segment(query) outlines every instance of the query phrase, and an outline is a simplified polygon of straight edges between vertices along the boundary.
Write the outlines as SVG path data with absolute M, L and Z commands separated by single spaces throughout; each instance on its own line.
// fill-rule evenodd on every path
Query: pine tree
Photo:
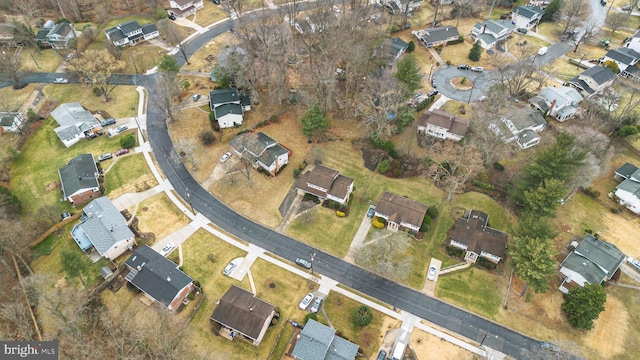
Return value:
M 562 0 L 552 0 L 547 6 L 544 10 L 544 13 L 541 19 L 541 22 L 549 22 L 554 21 L 554 17 L 560 8 L 562 4 Z
M 473 61 L 479 61 L 481 56 L 482 50 L 482 48 L 479 41 L 476 41 L 473 46 L 469 53 L 468 58 Z
M 397 62 L 397 71 L 395 74 L 396 79 L 405 84 L 411 94 L 421 87 L 422 76 L 419 72 L 416 60 L 414 55 L 405 55 L 402 59 Z
M 570 290 L 561 308 L 568 316 L 569 323 L 574 327 L 579 329 L 590 330 L 593 326 L 593 320 L 597 319 L 600 313 L 605 310 L 604 305 L 605 305 L 607 296 L 602 285 L 598 284 L 590 284 L 583 287 L 577 287 Z
M 302 125 L 303 125 L 302 130 L 303 134 L 309 137 L 317 137 L 323 135 L 327 132 L 328 123 L 325 115 L 319 105 L 316 103 L 309 108 L 305 114 L 301 119 Z
M 550 239 L 546 239 L 523 237 L 516 237 L 514 243 L 511 247 L 509 253 L 513 261 L 516 275 L 521 279 L 525 281 L 537 292 L 546 292 L 549 288 L 549 279 L 555 272 L 556 266 L 556 262 L 554 258 L 555 253 Z

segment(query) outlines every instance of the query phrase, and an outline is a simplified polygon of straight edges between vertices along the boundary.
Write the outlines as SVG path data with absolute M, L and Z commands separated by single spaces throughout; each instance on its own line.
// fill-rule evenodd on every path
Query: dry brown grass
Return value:
M 29 97 L 39 84 L 30 84 L 25 87 L 18 90 L 14 90 L 11 86 L 5 87 L 0 89 L 0 106 L 2 107 L 2 111 L 17 111 L 22 105 Z
M 166 50 L 159 47 L 155 46 L 148 42 L 144 42 L 135 46 L 123 48 L 121 60 L 125 62 L 126 66 L 122 73 L 135 74 L 139 74 L 143 73 L 147 70 L 153 68 L 158 62 Z
M 103 110 L 107 111 L 110 115 L 116 118 L 127 117 L 132 116 L 132 108 L 137 108 L 138 100 L 139 96 L 134 86 L 117 86 L 110 95 L 110 101 L 105 104 L 103 96 L 97 97 L 91 93 L 91 88 L 85 85 L 67 84 L 63 85 L 57 84 L 51 84 L 44 87 L 43 91 L 48 100 L 56 100 L 59 104 L 70 102 L 79 102 L 90 111 Z
M 161 193 L 156 195 L 141 202 L 135 215 L 138 219 L 139 223 L 139 230 L 142 232 L 153 232 L 156 236 L 157 241 L 188 224 L 189 222 L 188 217 L 175 207 L 165 194 Z M 133 212 L 133 207 L 129 211 Z
M 475 359 L 474 354 L 462 348 L 447 341 L 443 341 L 438 337 L 430 334 L 415 327 L 411 334 L 410 343 L 411 349 L 415 352 L 418 359 L 447 359 L 468 360 Z
M 238 42 L 237 38 L 232 33 L 225 33 L 211 41 L 200 49 L 189 58 L 189 64 L 182 67 L 183 70 L 188 70 L 206 72 L 210 72 L 213 66 L 215 65 L 217 57 L 226 46 L 237 44 Z M 214 59 L 210 62 L 206 61 L 207 56 L 212 55 Z
M 204 8 L 200 9 L 197 13 L 189 18 L 192 21 L 201 26 L 206 26 L 228 17 L 229 15 L 223 11 L 221 7 L 217 5 L 210 1 L 204 1 Z
M 42 72 L 54 72 L 63 61 L 55 54 L 53 49 L 42 50 L 39 52 L 33 49 L 23 49 L 20 55 L 20 60 L 24 67 L 25 71 Z
M 458 117 L 470 120 L 472 120 L 473 116 L 473 111 L 471 105 L 464 102 L 457 101 L 453 100 L 449 100 L 439 109 L 446 111 L 455 115 Z M 465 110 L 465 114 L 460 113 L 460 106 L 464 106 Z

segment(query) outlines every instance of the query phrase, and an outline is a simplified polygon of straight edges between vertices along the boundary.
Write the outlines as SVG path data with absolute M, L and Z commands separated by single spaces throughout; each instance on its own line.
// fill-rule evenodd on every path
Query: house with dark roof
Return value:
M 396 232 L 400 229 L 408 229 L 412 231 L 418 232 L 424 220 L 428 206 L 412 200 L 407 197 L 394 194 L 384 191 L 375 207 L 375 216 L 383 218 L 386 220 L 388 230 Z
M 6 132 L 17 132 L 21 130 L 24 120 L 21 113 L 17 112 L 0 112 L 0 127 Z
M 618 75 L 625 77 L 629 77 L 633 75 L 633 70 L 631 70 L 640 60 L 640 54 L 631 48 L 623 47 L 618 48 L 609 50 L 606 55 L 599 59 L 599 63 L 602 64 L 609 60 L 613 61 L 618 65 L 619 71 Z M 627 71 L 628 68 L 631 71 Z
M 615 171 L 614 175 L 614 179 L 619 182 L 623 181 L 630 178 L 637 182 L 640 182 L 640 173 L 638 173 L 638 167 L 630 163 L 625 163 L 619 168 Z
M 163 256 L 145 244 L 135 250 L 131 256 L 125 263 L 130 272 L 124 277 L 128 282 L 144 293 L 145 296 L 171 311 L 178 310 L 185 298 L 195 287 L 192 278 L 180 270 L 176 264 Z
M 564 86 L 558 87 L 547 87 L 541 90 L 539 94 L 529 99 L 529 104 L 534 108 L 540 111 L 547 116 L 550 116 L 561 122 L 562 122 L 573 116 L 577 113 L 577 107 L 583 98 L 575 88 Z
M 489 21 L 476 23 L 473 28 L 471 34 L 476 39 L 474 40 L 479 41 L 482 48 L 487 49 L 494 47 L 500 42 L 506 40 L 509 35 L 513 33 L 514 27 L 511 21 L 505 20 L 487 20 Z
M 229 143 L 231 148 L 239 157 L 244 158 L 251 162 L 254 168 L 260 168 L 274 177 L 282 167 L 288 163 L 290 151 L 279 144 L 278 142 L 262 132 L 255 133 L 248 132 L 237 136 Z
M 66 147 L 69 147 L 88 135 L 101 129 L 101 123 L 88 111 L 78 103 L 76 102 L 62 104 L 51 113 L 52 118 L 60 125 L 53 130 Z
M 459 33 L 457 28 L 453 26 L 448 25 L 444 26 L 431 28 L 416 31 L 412 31 L 412 33 L 425 47 L 430 48 L 436 46 L 445 44 L 450 41 L 458 40 L 460 34 Z
M 152 39 L 160 35 L 157 27 L 153 24 L 145 24 L 144 26 L 140 26 L 138 22 L 134 20 L 131 20 L 104 31 L 108 40 L 112 42 L 116 46 L 132 46 L 140 42 Z
M 488 226 L 488 215 L 478 210 L 465 211 L 464 216 L 458 219 L 449 233 L 449 245 L 466 251 L 465 258 L 467 262 L 475 263 L 480 256 L 496 264 L 504 259 L 508 237 L 506 233 L 492 228 Z
M 300 333 L 295 343 L 291 356 L 296 360 L 354 360 L 358 354 L 359 346 L 337 335 L 335 330 L 312 319 L 309 319 Z
M 632 36 L 628 38 L 624 45 L 627 48 L 629 48 L 639 53 L 640 53 L 640 29 L 638 29 Z
M 619 200 L 619 203 L 634 213 L 640 216 L 640 169 L 634 165 L 629 163 L 625 163 L 620 168 L 615 171 L 614 179 L 621 183 L 616 188 L 613 193 Z
M 73 30 L 73 25 L 67 22 L 63 22 L 53 25 L 53 22 L 47 22 L 47 27 L 44 27 L 36 33 L 35 40 L 43 46 L 50 46 L 56 49 L 63 49 L 67 47 L 69 40 L 75 37 L 75 33 Z
M 389 64 L 394 64 L 396 60 L 398 60 L 406 51 L 408 47 L 408 43 L 399 38 L 392 38 L 385 40 L 381 46 L 381 51 L 384 56 L 389 59 Z
M 243 121 L 243 113 L 251 109 L 251 105 L 249 96 L 243 93 L 239 93 L 237 88 L 229 88 L 227 89 L 220 89 L 212 90 L 209 95 L 210 109 L 214 112 L 215 118 L 220 126 L 220 128 L 227 128 L 241 125 Z
M 337 171 L 317 164 L 313 169 L 304 173 L 299 176 L 295 186 L 300 191 L 314 195 L 322 200 L 326 199 L 335 201 L 341 204 L 346 204 L 353 189 L 354 179 L 344 176 Z
M 109 260 L 114 260 L 128 250 L 132 250 L 134 245 L 136 245 L 135 236 L 128 226 L 125 218 L 116 208 L 111 202 L 107 196 L 92 200 L 84 209 L 80 219 L 81 222 L 73 227 L 71 235 L 78 245 L 83 251 L 87 251 L 93 248 L 103 257 Z
M 170 7 L 167 11 L 169 15 L 173 15 L 177 18 L 185 18 L 192 15 L 196 14 L 197 10 L 202 9 L 204 6 L 203 0 L 170 0 L 169 3 Z
M 98 179 L 99 174 L 93 154 L 81 154 L 72 159 L 63 167 L 58 170 L 61 184 L 61 189 L 64 200 L 69 202 L 74 206 L 78 206 L 83 204 L 100 195 L 100 187 Z
M 513 13 L 512 21 L 516 28 L 520 28 L 531 29 L 539 23 L 541 19 L 544 14 L 544 10 L 537 6 L 527 5 L 523 6 L 518 6 L 513 10 L 512 15 Z
M 608 68 L 602 66 L 596 65 L 584 71 L 577 76 L 569 80 L 569 84 L 578 90 L 583 97 L 588 98 L 601 92 L 612 85 L 616 78 L 616 75 Z
M 437 109 L 432 110 L 434 111 L 425 110 L 422 114 L 417 123 L 417 128 L 418 134 L 425 134 L 442 139 L 450 139 L 456 141 L 460 141 L 465 135 L 469 126 L 469 121 L 465 120 L 445 111 Z
M 546 127 L 547 122 L 542 114 L 538 111 L 531 109 L 524 109 L 518 108 L 504 115 L 500 120 L 490 124 L 489 129 L 502 138 L 505 143 L 509 143 L 515 141 L 521 149 L 526 149 L 539 144 L 541 137 L 537 134 Z
M 222 297 L 217 301 L 217 305 L 210 318 L 212 324 L 212 328 L 215 333 L 231 340 L 238 338 L 251 342 L 254 346 L 258 346 L 263 338 L 274 317 L 278 317 L 275 306 L 255 297 L 255 295 L 233 284 Z
M 587 233 L 580 243 L 576 247 L 564 260 L 561 265 L 560 274 L 564 278 L 558 290 L 566 294 L 572 288 L 578 286 L 583 286 L 591 284 L 602 284 L 611 279 L 619 268 L 626 257 L 615 245 L 596 238 L 592 235 Z

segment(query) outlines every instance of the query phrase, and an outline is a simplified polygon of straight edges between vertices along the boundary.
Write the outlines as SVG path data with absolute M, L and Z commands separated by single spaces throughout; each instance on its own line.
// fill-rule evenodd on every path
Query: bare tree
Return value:
M 629 20 L 630 15 L 628 14 L 613 12 L 609 12 L 607 15 L 605 23 L 611 30 L 612 31 L 612 35 Z
M 396 125 L 392 117 L 398 114 L 400 107 L 405 106 L 406 96 L 406 90 L 403 84 L 398 81 L 388 72 L 384 72 L 379 77 L 369 78 L 365 86 L 366 90 L 362 92 L 361 99 L 358 104 L 358 114 L 363 119 L 363 124 L 366 128 L 365 138 L 375 139 L 384 142 L 396 133 Z
M 197 158 L 196 160 L 195 154 L 197 147 L 194 139 L 190 139 L 180 138 L 176 147 L 177 150 L 181 156 L 181 157 L 185 159 L 191 163 L 191 171 L 197 171 L 198 165 Z
M 123 61 L 117 59 L 110 54 L 108 50 L 104 49 L 97 50 L 93 49 L 89 49 L 80 56 L 70 61 L 69 67 L 71 71 L 77 73 L 81 79 L 88 79 L 94 86 L 98 87 L 105 101 L 109 101 L 109 95 L 118 85 L 113 83 L 113 75 L 122 71 L 126 65 Z
M 176 119 L 177 112 L 174 106 L 174 98 L 179 95 L 181 91 L 180 82 L 180 78 L 174 73 L 167 72 L 160 74 L 161 77 L 158 86 L 159 97 L 155 105 L 164 112 L 169 121 L 175 121 Z
M 386 277 L 401 281 L 406 280 L 412 272 L 413 257 L 405 255 L 411 246 L 411 241 L 407 234 L 401 233 L 392 234 L 381 231 L 376 239 L 373 239 L 372 243 L 365 246 L 358 250 L 355 257 L 356 263 L 364 267 L 372 270 Z
M 447 201 L 451 200 L 454 193 L 482 168 L 482 157 L 478 151 L 471 144 L 461 143 L 454 143 L 446 140 L 443 144 L 443 156 L 438 160 L 434 160 L 437 167 L 436 172 L 433 177 L 434 182 L 438 185 L 444 187 L 448 194 Z
M 603 174 L 607 173 L 610 162 L 614 154 L 614 149 L 611 145 L 611 141 L 610 137 L 592 128 L 583 126 L 572 125 L 563 129 L 576 137 L 576 151 L 585 151 L 587 155 L 585 160 L 579 171 L 574 171 L 573 175 L 565 185 L 573 189 L 580 187 L 589 187 L 593 181 Z
M 582 34 L 582 35 L 578 37 L 573 39 L 574 44 L 575 46 L 573 52 L 577 52 L 578 48 L 581 43 L 585 42 L 593 36 L 597 31 L 597 26 L 595 22 L 591 19 L 584 23 Z
M 496 73 L 498 78 L 502 85 L 509 95 L 514 96 L 520 95 L 529 85 L 535 81 L 532 75 L 536 70 L 533 55 L 536 53 L 534 47 L 530 45 L 522 45 L 513 53 L 518 58 L 515 63 L 513 58 L 503 53 L 499 53 L 492 56 L 490 61 L 497 69 Z
M 254 154 L 258 153 L 261 146 L 258 138 L 258 134 L 253 132 L 248 132 L 237 136 L 234 140 L 237 144 L 241 144 L 243 148 L 240 159 L 240 172 L 247 180 L 248 185 L 251 186 L 252 182 L 251 177 L 252 169 L 256 163 L 257 160 Z
M 184 37 L 180 30 L 180 28 L 167 19 L 160 19 L 157 24 L 158 28 L 163 39 L 170 45 L 176 47 L 184 59 L 186 64 L 190 64 L 188 60 L 190 55 L 187 52 L 186 47 L 181 44 L 184 39 Z
M 301 201 L 298 211 L 300 215 L 301 222 L 306 225 L 310 224 L 317 218 L 316 203 L 312 201 Z
M 19 56 L 15 56 L 11 57 L 5 56 L 5 58 L 0 61 L 0 78 L 4 81 L 9 81 L 14 82 L 19 85 L 24 75 L 23 70 L 24 72 L 23 65 Z
M 571 29 L 575 29 L 576 28 L 589 17 L 591 9 L 589 0 L 566 0 L 562 2 L 561 7 L 556 16 L 560 23 L 562 23 L 562 29 L 561 33 L 563 34 L 567 32 Z
M 14 0 L 14 4 L 15 8 L 19 14 L 23 17 L 25 23 L 30 27 L 33 18 L 39 15 L 42 9 L 41 8 L 36 0 Z

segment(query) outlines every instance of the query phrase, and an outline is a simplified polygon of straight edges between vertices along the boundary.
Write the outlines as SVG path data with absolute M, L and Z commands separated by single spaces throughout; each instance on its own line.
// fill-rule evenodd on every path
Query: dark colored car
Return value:
M 379 352 L 377 357 L 376 360 L 384 360 L 386 359 L 386 355 L 387 355 L 386 351 L 382 350 L 379 351 L 381 352 Z
M 123 148 L 115 152 L 115 155 L 118 156 L 124 155 L 129 153 L 129 149 Z
M 469 66 L 465 64 L 460 64 L 462 65 L 458 65 L 457 68 L 463 70 L 469 70 L 470 68 Z
M 438 90 L 431 90 L 427 95 L 428 97 L 432 97 L 437 95 L 439 93 Z
M 433 88 L 437 88 L 437 84 L 435 80 L 431 80 L 431 83 Z
M 220 5 L 221 4 L 220 0 L 212 0 L 213 3 L 217 5 Z
M 495 51 L 493 49 L 489 49 L 488 48 L 487 53 L 491 55 L 495 54 Z
M 104 126 L 102 127 L 112 125 L 116 123 L 116 120 L 113 118 L 108 118 L 103 121 L 102 121 L 101 125 Z
M 370 206 L 367 212 L 367 217 L 369 218 L 373 218 L 375 214 L 375 208 L 377 208 L 373 205 L 370 205 Z
M 517 28 L 516 31 L 522 34 L 525 34 L 529 31 L 525 28 Z
M 600 2 L 602 6 L 606 6 L 607 4 L 606 0 L 601 0 Z
M 171 20 L 176 20 L 176 19 L 175 15 L 170 15 L 167 17 Z

